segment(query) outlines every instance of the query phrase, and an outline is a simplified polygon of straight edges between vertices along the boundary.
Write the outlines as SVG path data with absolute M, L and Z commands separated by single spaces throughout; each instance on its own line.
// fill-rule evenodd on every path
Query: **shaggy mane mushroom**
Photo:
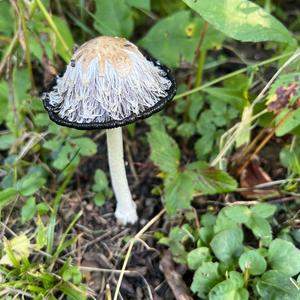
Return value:
M 117 200 L 117 205 L 115 214 L 118 221 L 124 224 L 129 223 L 135 223 L 137 219 L 136 207 L 131 195 L 127 180 L 123 156 L 122 126 L 147 117 L 160 110 L 174 97 L 176 90 L 176 84 L 170 70 L 149 56 L 144 56 L 134 44 L 123 38 L 101 36 L 88 41 L 76 50 L 63 75 L 57 77 L 42 97 L 44 105 L 49 115 L 50 119 L 60 125 L 78 129 L 106 129 L 109 166 L 113 189 Z

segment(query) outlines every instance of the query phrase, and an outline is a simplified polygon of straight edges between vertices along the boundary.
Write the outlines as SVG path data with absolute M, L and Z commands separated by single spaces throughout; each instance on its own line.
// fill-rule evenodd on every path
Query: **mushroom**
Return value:
M 48 88 L 43 94 L 42 100 L 51 120 L 60 125 L 83 130 L 94 129 L 106 129 L 109 166 L 112 184 L 117 202 L 115 215 L 118 221 L 124 224 L 137 222 L 136 205 L 132 198 L 128 184 L 123 156 L 122 127 L 139 119 L 143 119 L 162 109 L 174 96 L 176 91 L 176 85 L 169 69 L 148 55 L 143 55 L 135 45 L 124 38 L 101 36 L 88 41 L 76 50 L 64 73 L 56 77 Z

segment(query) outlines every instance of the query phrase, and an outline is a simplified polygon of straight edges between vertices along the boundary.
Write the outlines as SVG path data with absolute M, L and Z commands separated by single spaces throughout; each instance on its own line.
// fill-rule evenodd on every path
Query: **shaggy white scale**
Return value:
M 134 114 L 139 115 L 143 113 L 147 108 L 152 107 L 162 98 L 167 96 L 167 92 L 171 86 L 171 82 L 165 77 L 165 72 L 144 57 L 138 50 L 136 46 L 124 39 L 120 38 L 116 38 L 100 37 L 82 45 L 75 53 L 63 76 L 57 78 L 57 83 L 48 95 L 49 103 L 53 106 L 56 113 L 62 118 L 72 122 L 81 123 L 99 122 L 100 123 L 112 120 L 121 120 Z M 88 51 L 83 51 L 87 49 L 90 42 L 92 50 Z M 112 47 L 111 43 L 116 43 Z

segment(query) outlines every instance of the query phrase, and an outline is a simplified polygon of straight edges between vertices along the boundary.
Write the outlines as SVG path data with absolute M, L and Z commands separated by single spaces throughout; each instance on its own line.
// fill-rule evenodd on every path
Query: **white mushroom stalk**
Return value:
M 44 105 L 53 121 L 61 125 L 81 129 L 107 129 L 107 142 L 110 172 L 113 189 L 117 200 L 116 217 L 120 223 L 135 223 L 137 219 L 136 206 L 132 199 L 127 180 L 123 156 L 123 148 L 122 131 L 121 127 L 138 119 L 148 116 L 162 108 L 175 94 L 175 83 L 168 70 L 157 62 L 144 57 L 135 45 L 123 38 L 102 37 L 90 40 L 77 49 L 63 76 L 57 78 L 50 91 L 43 94 Z
M 123 156 L 123 150 L 122 127 L 117 127 L 119 128 L 109 129 L 106 130 L 107 140 L 107 145 L 109 164 L 112 185 L 114 190 L 117 201 L 117 205 L 115 213 L 117 220 L 123 224 L 131 223 L 132 224 L 136 222 L 138 218 L 136 210 L 136 205 L 132 198 L 132 196 L 128 184 Z

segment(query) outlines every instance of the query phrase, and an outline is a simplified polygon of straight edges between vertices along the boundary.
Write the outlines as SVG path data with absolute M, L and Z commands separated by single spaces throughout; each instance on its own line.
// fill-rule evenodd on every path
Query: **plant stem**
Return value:
M 117 205 L 115 215 L 118 221 L 124 224 L 129 223 L 135 223 L 137 220 L 136 205 L 132 199 L 126 175 L 126 171 L 124 161 L 122 130 L 119 126 L 118 128 L 110 129 L 106 130 L 107 138 L 107 146 L 108 152 L 109 166 L 112 184 L 115 195 L 117 201 Z
M 34 82 L 32 71 L 31 57 L 30 46 L 29 40 L 27 27 L 26 24 L 24 9 L 24 5 L 23 0 L 18 0 L 18 4 L 21 22 L 23 32 L 24 36 L 25 46 L 26 47 L 25 52 L 26 59 L 29 76 L 31 85 L 31 93 L 33 92 L 35 87 Z
M 181 93 L 174 97 L 174 100 L 182 98 L 190 95 L 200 91 L 215 84 L 223 81 L 227 79 L 243 73 L 250 69 L 251 68 L 255 68 L 263 66 L 274 62 L 289 56 L 295 52 L 293 51 L 292 51 L 266 60 L 249 66 L 235 71 L 215 79 L 200 86 L 185 92 Z
M 201 85 L 202 81 L 203 73 L 203 69 L 205 62 L 206 58 L 206 54 L 207 54 L 206 50 L 201 50 L 199 55 L 198 64 L 197 70 L 195 83 L 194 85 L 195 87 L 199 87 Z

